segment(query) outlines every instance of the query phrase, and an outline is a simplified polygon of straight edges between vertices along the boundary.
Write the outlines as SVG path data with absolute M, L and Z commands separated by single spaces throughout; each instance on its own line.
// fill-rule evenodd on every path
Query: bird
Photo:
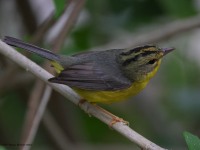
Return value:
M 48 81 L 54 83 L 68 85 L 78 93 L 85 100 L 92 103 L 104 103 L 108 104 L 125 100 L 139 93 L 143 89 L 145 88 L 147 84 L 150 80 L 156 73 L 160 66 L 162 58 L 175 49 L 173 48 L 160 48 L 154 45 L 144 45 L 126 49 L 113 49 L 98 51 L 89 51 L 76 54 L 70 56 L 64 55 L 56 54 L 48 50 L 12 37 L 5 36 L 3 41 L 9 45 L 23 49 L 47 59 L 51 62 L 51 64 L 55 69 L 58 74 L 54 77 L 49 79 Z

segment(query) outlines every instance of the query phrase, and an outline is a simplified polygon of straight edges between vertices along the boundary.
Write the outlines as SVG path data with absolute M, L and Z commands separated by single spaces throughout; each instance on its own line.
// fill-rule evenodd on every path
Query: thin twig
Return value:
M 33 140 L 38 128 L 39 123 L 42 117 L 43 116 L 39 113 L 37 112 L 41 109 L 46 109 L 46 105 L 40 105 L 40 104 L 38 105 L 34 105 L 34 107 L 32 107 L 36 113 L 36 115 L 30 111 L 27 113 L 27 117 L 26 122 L 24 127 L 24 131 L 22 135 L 22 143 L 27 143 L 27 140 L 29 143 L 29 140 Z M 85 1 L 83 0 L 79 0 L 75 2 L 74 7 L 72 10 L 72 11 L 69 16 L 69 18 L 66 18 L 65 24 L 64 25 L 59 34 L 54 42 L 53 46 L 53 50 L 54 52 L 60 50 L 65 38 L 69 32 L 70 29 L 77 18 L 79 13 L 80 13 L 81 8 L 82 8 Z M 51 93 L 52 92 L 46 92 L 49 90 L 45 89 L 44 91 L 44 95 L 48 95 L 49 93 L 49 98 Z M 67 9 L 73 5 L 72 2 L 71 2 L 69 6 L 65 9 Z M 22 149 L 24 150 L 28 148 L 28 147 L 23 146 Z M 30 101 L 38 101 L 32 98 L 31 98 Z M 33 91 L 39 91 L 35 87 Z M 40 93 L 42 92 L 40 92 L 36 94 L 39 96 L 41 95 Z M 47 67 L 44 67 L 48 70 L 51 70 Z M 35 108 L 38 106 L 38 110 Z M 41 99 L 41 103 L 43 103 L 42 101 Z M 39 80 L 38 82 L 40 82 Z M 47 104 L 46 102 L 45 104 Z M 33 117 L 30 117 L 31 116 Z
M 72 146 L 71 142 L 67 142 L 71 140 L 67 138 L 63 131 L 57 123 L 55 119 L 54 119 L 48 110 L 46 110 L 44 114 L 43 120 L 42 120 L 44 124 L 46 127 L 46 128 L 53 139 L 58 146 L 60 150 L 73 149 L 74 147 L 74 145 Z
M 162 41 L 167 39 L 179 33 L 182 33 L 195 28 L 200 27 L 200 16 L 197 16 L 186 19 L 172 22 L 171 22 L 162 26 L 161 25 L 152 31 L 148 32 L 149 33 L 140 34 L 138 37 L 134 38 L 134 42 L 132 43 L 132 47 L 136 47 L 134 46 L 141 44 L 152 43 Z
M 74 92 L 71 88 L 65 85 L 56 84 L 50 83 L 49 84 L 48 79 L 53 77 L 53 76 L 36 64 L 21 54 L 17 52 L 17 51 L 0 40 L 0 52 L 10 59 L 12 60 L 19 65 L 27 70 L 28 70 L 43 81 L 49 85 L 55 90 L 71 101 L 77 105 L 80 103 L 81 97 Z M 140 147 L 144 149 L 155 150 L 164 150 L 164 149 L 158 146 L 137 133 L 128 126 L 120 122 L 116 123 L 111 127 L 124 136 L 128 139 L 135 143 Z M 109 125 L 112 120 L 112 119 L 108 114 L 104 113 L 98 109 L 93 105 L 87 102 L 83 103 L 84 104 L 79 105 L 84 111 L 97 118 L 108 125 Z M 30 143 L 23 143 L 26 144 L 32 144 Z
M 47 32 L 50 28 L 56 21 L 54 17 L 53 18 L 53 14 L 49 14 L 51 15 L 46 19 L 42 25 L 40 25 L 40 26 L 37 30 L 32 37 L 31 42 L 31 43 L 36 44 L 37 44 L 42 41 Z
M 29 135 L 30 135 L 32 136 L 27 136 L 27 138 L 25 142 L 28 143 L 32 143 L 36 133 L 41 119 L 44 113 L 45 109 L 42 108 L 45 108 L 48 102 L 49 98 L 51 94 L 48 93 L 51 93 L 52 88 L 48 86 L 49 87 L 45 88 L 44 94 L 41 100 L 40 106 L 36 112 L 35 116 L 36 116 L 38 117 L 34 117 L 33 121 L 32 121 L 33 123 L 31 129 L 30 127 Z M 30 148 L 26 146 L 22 149 L 24 150 L 28 150 Z
M 22 130 L 20 142 L 23 143 L 25 142 L 29 135 L 29 131 L 31 130 L 33 122 L 32 121 L 34 120 L 35 114 L 40 103 L 40 99 L 42 95 L 44 88 L 44 83 L 43 83 L 39 80 L 37 80 L 34 86 L 28 101 L 28 107 L 24 121 L 23 130 Z M 36 44 L 42 41 L 44 36 L 46 35 L 46 33 L 56 21 L 53 15 L 53 13 L 51 13 L 47 19 L 46 17 L 46 19 L 43 23 L 38 29 L 33 36 L 31 40 L 31 44 L 32 43 Z M 23 146 L 20 148 L 23 149 Z
M 55 52 L 61 49 L 62 46 L 66 37 L 69 33 L 70 29 L 72 28 L 78 17 L 84 5 L 85 1 L 86 0 L 76 0 L 71 2 L 69 8 L 71 5 L 72 9 L 70 13 L 69 12 L 69 16 L 66 20 L 63 27 L 57 37 L 56 37 L 54 42 L 52 46 L 53 51 Z
M 196 28 L 200 27 L 200 15 L 196 16 L 182 20 L 180 20 L 168 23 L 162 25 L 162 24 L 159 25 L 155 28 L 150 31 L 140 32 L 137 34 L 126 34 L 121 36 L 117 36 L 117 38 L 112 40 L 114 41 L 103 46 L 97 47 L 95 47 L 91 50 L 98 50 L 115 48 L 122 48 L 127 47 L 127 45 L 131 48 L 139 45 L 155 43 L 163 41 L 178 34 L 186 32 Z
M 31 128 L 33 128 L 33 123 L 34 125 L 33 121 L 35 117 L 36 111 L 36 110 L 40 109 L 38 108 L 39 106 L 41 101 L 40 97 L 42 94 L 44 90 L 44 86 L 45 86 L 41 81 L 37 80 L 31 93 L 30 96 L 28 103 L 28 106 L 24 121 L 23 128 L 22 128 L 23 130 L 21 136 L 21 141 L 19 142 L 23 143 L 27 143 L 26 142 L 30 134 Z M 27 146 L 22 146 L 21 149 L 22 149 Z

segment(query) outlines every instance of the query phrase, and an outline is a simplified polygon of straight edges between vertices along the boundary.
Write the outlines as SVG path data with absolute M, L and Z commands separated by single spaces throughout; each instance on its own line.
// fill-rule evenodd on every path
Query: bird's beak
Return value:
M 175 48 L 162 48 L 162 51 L 164 52 L 164 56 L 165 55 L 173 51 Z

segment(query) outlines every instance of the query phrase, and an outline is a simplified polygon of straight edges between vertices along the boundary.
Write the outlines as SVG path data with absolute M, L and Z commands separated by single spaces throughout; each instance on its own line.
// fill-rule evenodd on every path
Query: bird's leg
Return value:
M 82 98 L 82 99 L 79 100 L 78 105 L 81 109 L 82 107 L 82 105 L 86 102 L 88 101 L 86 100 Z M 85 111 L 89 116 L 90 118 L 92 116 L 88 110 L 88 108 L 87 106 Z
M 78 103 L 79 108 L 84 102 L 85 104 L 86 100 L 84 99 L 80 99 Z
M 110 117 L 111 119 L 110 123 L 109 124 L 110 127 L 112 127 L 115 123 L 120 122 L 125 123 L 123 124 L 129 125 L 129 122 L 126 121 L 121 118 L 120 118 L 117 116 L 116 116 L 108 111 L 104 109 L 103 108 L 98 106 L 98 105 L 95 104 L 97 103 L 92 103 L 93 105 L 94 106 L 99 110 Z M 81 107 L 81 105 L 85 103 L 87 100 L 83 99 L 80 99 L 79 103 L 78 104 L 79 107 Z M 89 112 L 87 111 L 86 111 L 89 115 L 90 116 L 91 116 Z
M 111 117 L 111 123 L 110 121 L 109 126 L 112 127 L 115 123 L 120 122 L 125 123 L 123 124 L 129 125 L 129 122 L 126 121 L 121 118 L 120 118 L 117 116 L 116 116 L 108 111 L 104 109 L 103 108 L 98 106 L 99 105 L 93 105 L 102 112 L 106 114 L 110 117 Z

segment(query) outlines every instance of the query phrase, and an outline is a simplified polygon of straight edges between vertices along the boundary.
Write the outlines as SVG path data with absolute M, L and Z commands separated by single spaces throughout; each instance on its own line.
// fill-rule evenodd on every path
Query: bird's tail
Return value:
M 15 38 L 7 36 L 5 36 L 3 40 L 3 41 L 9 45 L 20 48 L 24 49 L 32 53 L 38 54 L 38 55 L 47 59 L 52 60 L 58 61 L 60 58 L 60 56 L 46 49 L 41 48 L 31 44 L 27 43 Z

